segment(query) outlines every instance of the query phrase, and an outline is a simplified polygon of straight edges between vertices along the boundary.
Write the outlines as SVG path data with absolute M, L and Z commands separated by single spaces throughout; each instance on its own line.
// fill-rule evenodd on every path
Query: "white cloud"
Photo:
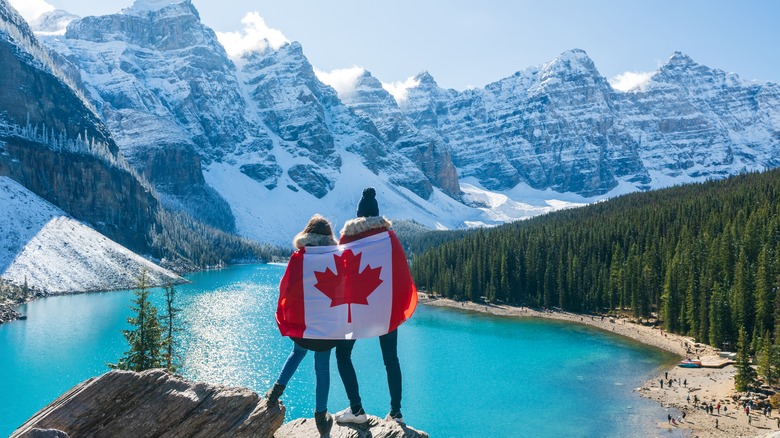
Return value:
M 632 72 L 628 71 L 617 75 L 611 79 L 609 81 L 612 87 L 617 90 L 624 92 L 634 90 L 639 90 L 644 91 L 649 83 L 651 78 L 656 72 Z
M 320 81 L 332 87 L 337 91 L 340 98 L 346 98 L 355 91 L 357 79 L 364 74 L 365 69 L 354 65 L 353 67 L 341 69 L 337 69 L 327 72 L 315 68 L 315 73 Z
M 29 23 L 45 13 L 50 12 L 56 9 L 55 7 L 44 0 L 10 0 L 11 6 L 19 12 L 25 20 Z
M 280 30 L 271 28 L 268 26 L 258 12 L 249 12 L 244 17 L 241 22 L 244 26 L 243 30 L 236 32 L 217 32 L 218 39 L 225 49 L 229 56 L 236 58 L 247 52 L 254 51 L 262 51 L 268 48 L 277 49 L 289 42 L 289 41 Z
M 406 100 L 408 95 L 408 89 L 419 86 L 419 80 L 416 80 L 415 77 L 410 77 L 403 81 L 398 81 L 390 83 L 382 83 L 382 87 L 391 94 L 399 105 L 403 104 Z

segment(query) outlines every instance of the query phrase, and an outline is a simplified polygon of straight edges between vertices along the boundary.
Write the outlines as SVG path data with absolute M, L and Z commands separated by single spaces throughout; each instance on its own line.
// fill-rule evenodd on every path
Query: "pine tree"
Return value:
M 165 362 L 164 365 L 167 370 L 172 373 L 176 372 L 178 368 L 176 351 L 178 346 L 178 342 L 175 336 L 180 330 L 177 324 L 177 317 L 181 309 L 174 306 L 176 294 L 175 287 L 171 284 L 164 286 L 165 309 L 165 313 L 163 317 L 164 322 L 162 326 L 164 331 L 163 345 L 165 350 L 164 355 Z
M 130 317 L 126 320 L 135 329 L 123 330 L 122 332 L 130 348 L 116 364 L 108 364 L 109 368 L 122 370 L 139 371 L 161 367 L 164 362 L 162 331 L 159 321 L 157 308 L 149 301 L 149 290 L 146 270 L 141 273 L 135 293 L 136 297 L 131 308 L 135 313 L 135 317 Z
M 761 348 L 758 357 L 757 371 L 759 375 L 763 377 L 765 382 L 771 385 L 777 380 L 777 371 L 776 367 L 777 357 L 777 353 L 776 348 L 771 339 L 769 331 L 765 331 L 765 332 L 761 339 Z
M 736 370 L 735 381 L 735 387 L 736 391 L 741 392 L 747 391 L 750 387 L 754 385 L 756 378 L 756 370 L 752 367 L 750 359 L 749 342 L 744 327 L 741 327 L 739 331 L 737 360 L 735 366 Z

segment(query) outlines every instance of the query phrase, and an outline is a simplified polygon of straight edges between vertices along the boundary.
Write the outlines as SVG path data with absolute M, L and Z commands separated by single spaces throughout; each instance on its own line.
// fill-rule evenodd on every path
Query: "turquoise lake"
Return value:
M 546 320 L 502 318 L 420 305 L 414 316 L 399 329 L 399 354 L 404 378 L 403 412 L 409 424 L 436 437 L 583 437 L 674 436 L 655 427 L 666 420 L 666 410 L 632 391 L 676 359 L 671 355 L 589 327 Z M 133 292 L 123 291 L 46 298 L 20 307 L 29 319 L 0 325 L 0 436 L 6 436 L 39 409 L 76 384 L 107 371 L 106 362 L 115 362 L 128 347 L 120 331 L 125 327 Z M 177 287 L 179 307 L 183 308 L 181 342 L 182 372 L 189 379 L 247 387 L 263 394 L 274 381 L 293 345 L 279 334 L 273 319 L 283 265 L 247 265 L 189 275 L 191 283 Z M 365 408 L 371 414 L 385 416 L 390 403 L 378 339 L 357 341 L 353 355 Z M 287 407 L 287 420 L 312 416 L 314 401 L 313 355 L 308 355 L 281 398 Z M 331 357 L 331 390 L 328 409 L 334 413 L 348 404 L 335 364 L 335 357 Z

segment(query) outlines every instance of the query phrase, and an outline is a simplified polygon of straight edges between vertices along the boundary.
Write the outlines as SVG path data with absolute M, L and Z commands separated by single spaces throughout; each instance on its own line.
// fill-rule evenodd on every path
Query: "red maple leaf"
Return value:
M 314 272 L 317 282 L 314 286 L 324 294 L 331 299 L 331 307 L 348 304 L 348 322 L 351 322 L 351 304 L 368 305 L 368 298 L 383 281 L 379 278 L 382 267 L 372 268 L 368 265 L 363 271 L 359 273 L 362 253 L 355 254 L 350 250 L 346 250 L 341 256 L 333 255 L 336 266 L 336 273 L 331 272 L 330 267 L 323 272 Z

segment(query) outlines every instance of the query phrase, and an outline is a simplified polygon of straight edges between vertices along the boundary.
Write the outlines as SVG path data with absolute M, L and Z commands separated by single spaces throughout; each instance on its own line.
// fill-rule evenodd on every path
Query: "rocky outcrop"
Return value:
M 141 372 L 113 371 L 79 384 L 37 413 L 11 435 L 13 438 L 34 437 L 33 429 L 54 429 L 75 437 L 96 437 L 129 438 L 157 436 L 173 437 L 230 437 L 234 438 L 271 437 L 282 424 L 284 417 L 284 407 L 267 407 L 265 399 L 248 389 L 189 382 L 159 369 Z
M 362 425 L 344 424 L 334 423 L 333 427 L 330 433 L 330 438 L 427 438 L 429 434 L 414 429 L 405 425 L 398 424 L 394 421 L 386 421 L 370 415 L 368 423 Z M 284 425 L 274 434 L 274 438 L 304 438 L 315 437 L 319 435 L 313 418 L 306 419 L 298 419 Z
M 17 304 L 12 304 L 0 303 L 0 324 L 18 319 L 21 315 L 12 308 Z
M 159 202 L 149 188 L 140 183 L 135 175 L 127 169 L 109 165 L 101 158 L 88 154 L 54 150 L 40 143 L 17 137 L 4 137 L 0 134 L 0 141 L 5 141 L 4 145 L 0 144 L 0 176 L 8 176 L 44 199 L 64 210 L 77 219 L 92 224 L 101 233 L 137 252 L 148 252 L 148 232 L 150 225 L 155 223 Z
M 10 438 L 35 438 L 94 437 L 129 438 L 160 436 L 168 438 L 200 437 L 205 438 L 220 437 L 241 438 L 260 437 L 291 438 L 319 436 L 313 418 L 295 420 L 282 426 L 285 410 L 282 404 L 268 406 L 266 400 L 248 389 L 190 382 L 159 369 L 141 372 L 113 371 L 81 383 L 38 412 L 12 434 Z M 428 438 L 427 434 L 397 423 L 370 416 L 370 421 L 363 425 L 334 425 L 330 435 L 333 438 Z

